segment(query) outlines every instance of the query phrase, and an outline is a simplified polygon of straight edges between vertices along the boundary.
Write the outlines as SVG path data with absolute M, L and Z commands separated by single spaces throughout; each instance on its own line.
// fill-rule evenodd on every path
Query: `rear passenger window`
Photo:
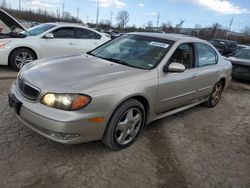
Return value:
M 87 29 L 85 29 L 77 28 L 76 31 L 76 37 L 82 39 L 100 39 L 101 37 L 100 35 L 94 32 Z
M 218 60 L 217 54 L 213 48 L 206 44 L 198 43 L 196 43 L 197 50 L 198 56 L 198 66 L 200 67 L 208 65 L 216 64 L 217 62 L 217 58 Z

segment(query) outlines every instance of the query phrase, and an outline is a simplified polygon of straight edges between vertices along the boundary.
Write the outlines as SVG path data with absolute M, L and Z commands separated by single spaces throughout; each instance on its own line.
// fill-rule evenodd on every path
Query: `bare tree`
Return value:
M 178 33 L 180 32 L 180 30 L 182 27 L 185 21 L 186 20 L 181 19 L 181 21 L 177 24 L 176 24 L 175 28 L 175 32 Z
M 202 25 L 200 24 L 195 24 L 194 28 L 197 29 L 203 28 L 202 27 Z
M 153 26 L 153 24 L 151 20 L 149 21 L 148 21 L 147 25 L 147 29 L 151 30 Z
M 250 27 L 248 26 L 247 26 L 242 30 L 242 34 L 243 33 L 246 35 L 250 35 Z
M 211 30 L 212 38 L 216 38 L 217 34 L 219 28 L 221 28 L 221 25 L 218 23 L 214 23 Z
M 174 31 L 174 26 L 173 28 L 172 23 L 173 22 L 169 21 L 166 23 L 162 23 L 162 31 L 169 33 L 173 33 Z
M 124 29 L 129 20 L 129 15 L 128 11 L 124 10 L 119 12 L 118 13 L 118 14 L 116 18 L 117 21 L 119 25 L 119 27 Z

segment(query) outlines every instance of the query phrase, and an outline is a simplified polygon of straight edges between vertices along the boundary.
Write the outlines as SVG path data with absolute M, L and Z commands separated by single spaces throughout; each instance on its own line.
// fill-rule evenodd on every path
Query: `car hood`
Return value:
M 128 82 L 129 80 L 133 81 L 133 76 L 142 74 L 146 71 L 144 70 L 122 65 L 98 58 L 85 54 L 81 54 L 83 55 L 68 56 L 52 58 L 45 60 L 38 60 L 24 66 L 21 70 L 19 74 L 21 77 L 31 84 L 39 88 L 45 92 L 58 92 L 77 93 L 86 91 L 90 91 L 104 89 L 111 86 L 113 87 L 115 83 L 120 85 L 119 80 L 125 78 Z
M 12 30 L 12 28 L 17 28 L 23 30 L 27 31 L 26 30 L 25 27 L 22 26 L 19 22 L 6 12 L 4 10 L 0 9 L 0 18 L 2 22 Z
M 230 62 L 231 61 L 232 64 L 242 65 L 246 66 L 250 66 L 250 60 L 248 59 L 243 59 L 235 57 L 229 57 L 227 58 Z

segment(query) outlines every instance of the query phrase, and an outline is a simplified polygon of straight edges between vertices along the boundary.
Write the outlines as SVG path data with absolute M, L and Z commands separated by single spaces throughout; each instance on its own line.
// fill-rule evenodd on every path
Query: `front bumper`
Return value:
M 4 49 L 0 48 L 0 65 L 8 65 L 8 61 L 9 53 L 10 53 L 8 48 L 2 48 Z
M 23 97 L 16 87 L 15 83 L 13 83 L 11 89 L 10 94 L 15 96 L 22 104 L 20 110 L 19 115 L 17 114 L 18 119 L 28 127 L 43 136 L 54 141 L 65 144 L 74 144 L 103 139 L 102 138 L 107 124 L 106 116 L 105 112 L 88 112 L 70 111 L 72 112 L 60 110 L 45 106 L 39 102 L 35 102 L 29 101 Z M 104 117 L 106 121 L 102 123 L 92 123 L 87 120 L 95 117 Z M 79 119 L 79 114 L 81 115 Z

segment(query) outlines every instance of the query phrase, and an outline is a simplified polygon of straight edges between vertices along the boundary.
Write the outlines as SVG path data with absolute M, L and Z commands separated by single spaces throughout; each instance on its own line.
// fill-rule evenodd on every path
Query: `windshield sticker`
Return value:
M 153 67 L 155 65 L 151 64 L 148 64 L 149 67 Z
M 169 44 L 162 43 L 158 42 L 153 42 L 153 41 L 149 43 L 149 45 L 163 48 L 168 48 Z

